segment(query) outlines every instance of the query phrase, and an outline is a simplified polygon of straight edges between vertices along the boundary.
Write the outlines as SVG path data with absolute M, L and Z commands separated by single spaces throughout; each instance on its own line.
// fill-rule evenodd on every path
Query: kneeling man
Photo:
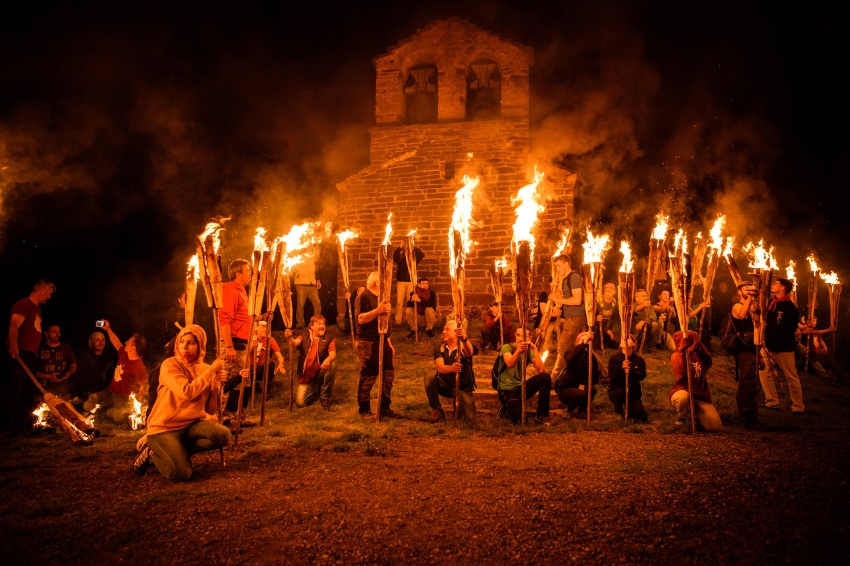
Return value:
M 453 398 L 456 385 L 456 378 L 460 378 L 460 386 L 458 416 L 466 420 L 473 420 L 477 414 L 473 396 L 475 385 L 472 357 L 479 352 L 477 348 L 468 340 L 465 329 L 457 327 L 456 321 L 447 321 L 443 329 L 443 343 L 434 350 L 436 373 L 425 377 L 424 384 L 427 397 L 432 411 L 431 422 L 436 423 L 446 419 L 438 396 L 449 397 Z
M 499 397 L 503 410 L 514 424 L 520 422 L 522 411 L 521 376 L 521 355 L 526 355 L 526 363 L 531 365 L 540 373 L 526 380 L 526 400 L 539 393 L 536 419 L 542 423 L 549 416 L 550 394 L 552 383 L 551 376 L 545 372 L 545 367 L 533 342 L 527 340 L 527 330 L 519 327 L 516 331 L 516 343 L 503 345 L 501 352 L 502 362 L 500 366 L 498 386 L 499 392 Z

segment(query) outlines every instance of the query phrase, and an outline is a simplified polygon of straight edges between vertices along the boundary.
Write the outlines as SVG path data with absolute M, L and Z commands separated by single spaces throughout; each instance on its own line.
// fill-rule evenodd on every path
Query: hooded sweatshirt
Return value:
M 669 393 L 670 399 L 676 391 L 683 390 L 688 391 L 687 367 L 685 361 L 685 353 L 687 349 L 687 357 L 691 367 L 691 380 L 693 387 L 693 398 L 704 403 L 712 403 L 711 396 L 706 377 L 707 372 L 713 363 L 709 352 L 700 341 L 697 332 L 687 331 L 685 336 L 681 331 L 677 331 L 673 336 L 677 351 L 672 354 L 671 361 L 675 381 L 673 389 Z
M 179 332 L 175 343 L 174 356 L 165 360 L 161 367 L 157 398 L 147 423 L 147 431 L 149 435 L 180 430 L 199 420 L 204 420 L 216 412 L 218 405 L 218 386 L 214 380 L 214 372 L 209 371 L 210 366 L 202 362 L 206 352 L 206 334 L 199 325 L 189 325 Z M 177 348 L 184 334 L 192 334 L 198 342 L 199 348 L 197 359 L 190 361 L 183 359 Z

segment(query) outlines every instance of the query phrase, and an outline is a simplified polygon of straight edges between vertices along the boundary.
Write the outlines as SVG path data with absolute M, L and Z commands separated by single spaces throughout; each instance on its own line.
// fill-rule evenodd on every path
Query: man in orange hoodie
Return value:
M 174 356 L 165 360 L 161 367 L 157 398 L 147 423 L 147 442 L 134 463 L 134 473 L 143 476 L 152 462 L 164 477 L 175 482 L 190 480 L 193 471 L 191 455 L 198 452 L 217 449 L 230 443 L 231 433 L 226 427 L 216 422 L 214 415 L 218 409 L 221 385 L 226 379 L 226 373 L 221 360 L 215 360 L 211 366 L 203 363 L 206 350 L 206 334 L 199 325 L 188 325 L 178 335 L 175 343 Z

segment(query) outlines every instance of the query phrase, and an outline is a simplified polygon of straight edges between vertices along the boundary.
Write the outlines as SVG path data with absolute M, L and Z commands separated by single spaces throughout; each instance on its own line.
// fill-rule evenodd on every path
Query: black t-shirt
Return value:
M 379 303 L 378 296 L 368 289 L 365 289 L 357 298 L 355 303 L 354 314 L 355 320 L 358 319 L 360 314 L 369 312 L 375 310 Z M 378 330 L 378 317 L 367 323 L 357 325 L 357 338 L 377 341 L 381 338 Z
M 747 313 L 746 317 L 742 319 L 738 319 L 732 313 L 731 320 L 736 333 L 740 338 L 735 340 L 735 349 L 736 353 L 750 352 L 754 352 L 755 348 L 753 343 L 754 325 L 751 315 Z M 739 300 L 735 305 L 742 304 Z
M 460 389 L 464 391 L 471 391 L 475 389 L 475 382 L 472 358 L 461 356 L 461 362 L 462 368 L 460 374 Z M 458 349 L 456 348 L 450 351 L 448 345 L 444 343 L 435 347 L 433 355 L 435 360 L 442 358 L 444 365 L 452 365 L 457 361 Z M 473 356 L 478 353 L 477 347 L 473 344 Z M 454 376 L 453 372 L 448 374 L 439 374 L 442 376 Z
M 403 248 L 399 247 L 395 251 L 392 258 L 397 266 L 396 278 L 397 282 L 411 282 L 411 279 L 406 260 Z M 417 247 L 414 247 L 414 258 L 417 265 L 419 264 L 424 257 L 424 253 Z

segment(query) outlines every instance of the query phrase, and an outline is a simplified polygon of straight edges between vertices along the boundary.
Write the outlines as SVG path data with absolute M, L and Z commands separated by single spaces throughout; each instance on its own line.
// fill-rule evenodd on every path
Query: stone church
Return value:
M 534 63 L 533 49 L 504 39 L 460 18 L 434 21 L 372 60 L 376 71 L 376 101 L 375 126 L 371 128 L 370 165 L 338 184 L 338 226 L 358 230 L 362 235 L 351 243 L 349 256 L 352 287 L 363 285 L 369 272 L 377 269 L 376 254 L 389 213 L 393 212 L 393 246 L 398 246 L 411 228 L 416 230 L 415 243 L 426 254 L 418 269 L 420 277 L 425 276 L 438 294 L 441 314 L 452 311 L 447 236 L 457 190 L 462 187 L 464 175 L 481 177 L 474 199 L 473 219 L 479 223 L 469 231 L 476 243 L 467 259 L 466 274 L 467 316 L 476 320 L 493 299 L 487 272 L 497 258 L 509 253 L 515 215 L 510 197 L 531 180 L 535 163 L 529 149 L 529 73 Z M 548 259 L 555 243 L 545 236 L 564 218 L 571 218 L 575 176 L 554 167 L 544 167 L 546 203 L 536 232 L 538 275 L 535 280 L 535 292 L 549 275 Z M 505 306 L 513 302 L 509 275 L 505 280 Z M 344 288 L 339 285 L 340 305 Z

